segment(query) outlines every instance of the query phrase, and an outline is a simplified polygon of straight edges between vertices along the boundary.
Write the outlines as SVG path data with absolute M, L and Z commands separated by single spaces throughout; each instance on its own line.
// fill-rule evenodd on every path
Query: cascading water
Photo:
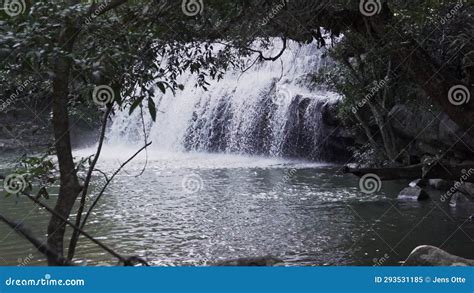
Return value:
M 327 58 L 325 49 L 319 49 L 315 43 L 304 45 L 289 41 L 287 49 L 276 62 L 264 61 L 256 64 L 245 72 L 229 70 L 220 81 L 212 81 L 207 90 L 195 87 L 196 77 L 191 74 L 184 74 L 178 81 L 186 87 L 175 95 L 168 93 L 156 99 L 158 112 L 156 122 L 152 122 L 151 117 L 145 117 L 145 128 L 154 148 L 166 151 L 199 151 L 301 157 L 312 159 L 321 159 L 320 155 L 324 142 L 322 138 L 325 132 L 322 122 L 321 108 L 325 105 L 333 103 L 339 99 L 336 94 L 318 89 L 311 85 L 309 76 L 317 72 L 322 66 L 331 66 L 331 60 Z M 109 143 L 116 144 L 136 143 L 143 140 L 143 126 L 139 111 L 135 111 L 130 118 L 127 110 L 116 116 L 107 137 Z M 264 53 L 270 57 L 278 53 L 280 44 L 276 41 L 273 50 Z

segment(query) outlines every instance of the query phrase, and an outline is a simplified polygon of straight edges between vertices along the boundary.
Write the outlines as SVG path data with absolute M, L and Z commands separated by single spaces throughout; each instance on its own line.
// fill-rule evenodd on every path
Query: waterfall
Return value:
M 290 41 L 282 56 L 276 61 L 263 61 L 256 64 L 245 72 L 241 70 L 229 70 L 220 81 L 212 81 L 207 90 L 195 87 L 196 77 L 190 74 L 181 75 L 179 82 L 185 86 L 183 90 L 173 94 L 167 93 L 155 99 L 158 111 L 155 123 L 149 117 L 145 117 L 145 128 L 156 149 L 175 152 L 192 151 L 235 153 L 258 155 L 302 157 L 319 160 L 325 131 L 322 122 L 321 108 L 326 104 L 333 103 L 339 99 L 337 95 L 314 86 L 310 79 L 311 74 L 316 74 L 321 67 L 331 66 L 332 62 L 327 55 L 326 49 L 319 49 L 315 43 L 301 44 Z M 108 143 L 113 144 L 131 144 L 136 145 L 138 141 L 143 141 L 143 124 L 138 110 L 131 114 L 131 118 L 126 110 L 117 114 L 107 135 Z M 265 56 L 273 56 L 279 52 L 282 43 L 275 41 L 274 48 L 266 51 Z M 250 56 L 249 62 L 255 60 L 255 56 Z

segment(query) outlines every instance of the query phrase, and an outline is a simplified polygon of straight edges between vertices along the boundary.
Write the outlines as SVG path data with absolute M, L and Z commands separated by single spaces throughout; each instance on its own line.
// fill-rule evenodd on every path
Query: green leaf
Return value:
M 148 101 L 148 106 L 149 112 L 153 121 L 155 122 L 156 120 L 156 107 L 154 102 L 152 98 L 149 98 Z
M 37 194 L 36 198 L 42 198 L 49 199 L 49 193 L 47 191 L 46 187 L 41 187 Z
M 140 105 L 144 98 L 144 96 L 142 96 L 140 97 L 133 102 L 131 106 L 129 111 L 129 115 L 132 114 L 135 109 Z
M 166 88 L 163 82 L 158 82 L 157 85 L 158 87 L 162 92 L 164 95 L 166 92 Z

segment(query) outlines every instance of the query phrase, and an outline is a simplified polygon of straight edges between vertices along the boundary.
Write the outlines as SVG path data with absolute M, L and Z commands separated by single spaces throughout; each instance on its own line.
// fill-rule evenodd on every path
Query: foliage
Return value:
M 48 152 L 41 156 L 31 156 L 23 155 L 20 160 L 17 166 L 12 170 L 12 174 L 16 177 L 15 182 L 10 182 L 14 188 L 11 188 L 14 190 L 5 190 L 7 196 L 14 194 L 14 195 L 18 195 L 22 192 L 26 192 L 28 193 L 33 191 L 33 187 L 35 186 L 37 191 L 37 197 L 43 197 L 48 198 L 49 196 L 47 189 L 55 184 L 57 180 L 57 170 L 51 156 L 51 152 Z
M 419 108 L 441 110 L 427 95 L 420 84 L 414 78 L 415 73 L 406 68 L 423 66 L 427 64 L 411 64 L 407 66 L 399 65 L 409 59 L 399 60 L 395 56 L 400 55 L 400 50 L 406 45 L 412 52 L 418 45 L 437 63 L 458 78 L 469 84 L 473 82 L 472 59 L 474 44 L 471 38 L 465 36 L 473 34 L 472 6 L 458 1 L 419 1 L 411 6 L 404 2 L 388 1 L 394 13 L 389 25 L 379 28 L 382 38 L 377 38 L 373 35 L 353 30 L 345 32 L 343 38 L 335 43 L 331 51 L 331 56 L 339 65 L 319 73 L 315 78 L 332 86 L 332 88 L 344 96 L 343 101 L 340 106 L 340 118 L 350 125 L 363 136 L 374 138 L 376 141 L 370 152 L 366 146 L 360 146 L 360 151 L 367 154 L 373 153 L 374 158 L 391 152 L 380 147 L 385 139 L 376 118 L 378 113 L 382 118 L 381 122 L 387 124 L 389 111 L 395 104 L 409 104 Z M 365 157 L 364 162 L 371 161 Z M 379 83 L 387 78 L 386 82 Z

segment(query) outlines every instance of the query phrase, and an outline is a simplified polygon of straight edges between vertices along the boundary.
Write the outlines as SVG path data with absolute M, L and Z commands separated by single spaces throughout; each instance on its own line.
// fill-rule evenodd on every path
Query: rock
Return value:
M 412 109 L 405 105 L 395 105 L 389 113 L 389 115 L 392 126 L 397 133 L 403 137 L 410 139 L 417 138 L 418 141 L 432 142 L 438 140 L 438 125 L 435 125 L 440 122 L 434 119 L 433 115 L 421 109 Z
M 459 192 L 461 192 L 469 196 L 474 197 L 474 183 L 471 183 L 465 182 L 460 186 L 458 188 Z
M 429 200 L 430 196 L 421 188 L 417 186 L 415 187 L 407 187 L 402 190 L 398 195 L 398 199 L 407 200 L 413 200 L 422 201 Z
M 354 145 L 354 135 L 349 127 L 344 126 L 337 118 L 337 101 L 328 101 L 309 96 L 296 95 L 292 101 L 288 109 L 285 125 L 285 139 L 281 145 L 281 154 L 291 157 L 308 159 L 313 160 L 323 160 L 331 162 L 347 162 L 352 158 L 353 154 L 351 150 Z M 264 128 L 268 128 L 268 124 L 262 124 Z M 269 146 L 270 142 L 266 144 Z
M 418 179 L 416 180 L 415 180 L 409 183 L 409 186 L 412 187 L 426 187 L 428 184 L 428 180 L 424 179 Z
M 465 194 L 460 192 L 455 192 L 450 199 L 449 204 L 451 207 L 455 207 L 460 204 L 463 204 L 468 203 L 473 201 L 474 200 Z
M 329 101 L 322 106 L 321 111 L 322 121 L 325 125 L 337 127 L 341 125 L 341 122 L 338 115 L 338 110 L 339 102 Z
M 430 179 L 429 182 L 429 186 L 435 189 L 445 191 L 449 190 L 453 185 L 453 182 L 448 181 L 443 179 Z
M 415 143 L 415 146 L 418 151 L 424 154 L 427 154 L 435 156 L 436 155 L 441 153 L 443 152 L 439 149 L 422 141 L 419 141 Z
M 466 159 L 473 156 L 471 148 L 468 146 L 474 145 L 474 137 L 467 135 L 444 113 L 426 111 L 425 109 L 412 107 L 405 105 L 396 105 L 389 111 L 390 123 L 395 133 L 401 138 L 413 146 L 408 148 L 410 155 L 416 156 L 420 157 L 425 154 L 435 155 L 440 153 L 444 153 L 449 151 L 451 155 L 458 154 L 460 159 Z M 462 140 L 458 139 L 462 137 Z
M 280 259 L 270 256 L 265 256 L 263 257 L 257 257 L 241 258 L 221 261 L 215 264 L 215 266 L 273 266 L 277 264 L 277 263 L 281 263 L 284 262 Z
M 403 265 L 406 266 L 474 266 L 474 260 L 465 259 L 451 254 L 439 248 L 432 246 L 426 245 L 422 245 L 424 246 L 419 246 L 413 250 L 405 261 Z

